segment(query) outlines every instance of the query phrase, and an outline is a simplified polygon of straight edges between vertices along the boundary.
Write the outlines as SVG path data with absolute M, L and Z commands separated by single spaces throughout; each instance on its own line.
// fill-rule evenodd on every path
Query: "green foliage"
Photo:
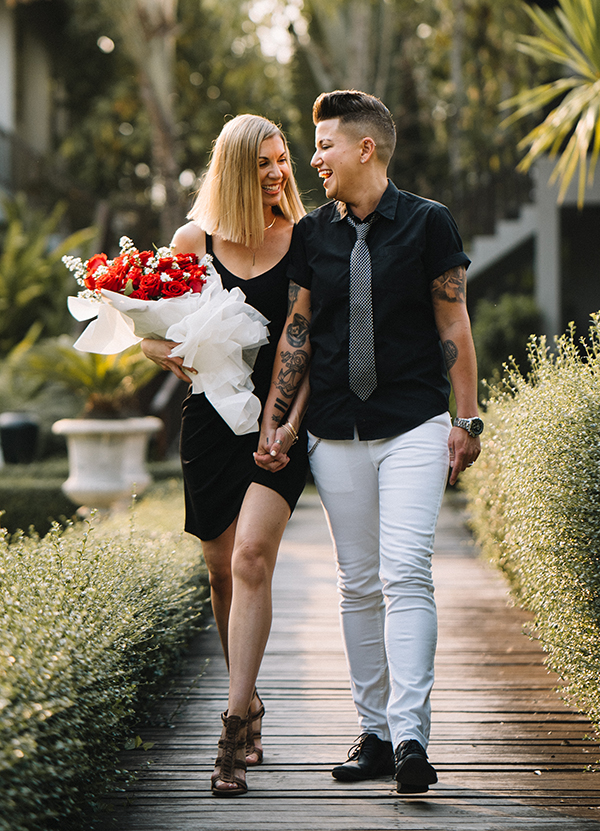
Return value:
M 6 218 L 6 226 L 0 234 L 0 356 L 5 355 L 13 348 L 34 328 L 36 335 L 57 335 L 68 327 L 69 316 L 66 304 L 71 279 L 60 258 L 88 241 L 93 237 L 93 229 L 80 230 L 57 244 L 56 238 L 65 208 L 64 204 L 58 204 L 50 214 L 29 209 L 23 196 L 2 199 L 2 208 Z
M 118 749 L 131 742 L 133 719 L 150 702 L 172 670 L 191 631 L 198 627 L 204 603 L 206 581 L 196 542 L 150 524 L 140 531 L 137 520 L 123 530 L 122 517 L 117 527 L 95 522 L 84 534 L 77 526 L 62 534 L 57 527 L 42 539 L 19 536 L 12 540 L 0 533 L 0 644 L 0 831 L 47 831 L 52 828 L 89 827 L 89 813 L 121 771 L 115 770 Z M 165 492 L 157 506 L 173 503 Z
M 560 152 L 560 158 L 553 173 L 553 179 L 560 181 L 559 202 L 563 198 L 578 167 L 578 205 L 584 205 L 586 178 L 591 184 L 600 149 L 600 0 L 559 0 L 560 6 L 556 13 L 558 19 L 538 8 L 525 8 L 540 31 L 541 35 L 522 37 L 521 50 L 530 55 L 540 64 L 550 62 L 557 63 L 566 75 L 549 83 L 524 89 L 503 104 L 504 108 L 517 108 L 504 124 L 511 124 L 540 111 L 559 97 L 561 102 L 550 111 L 543 121 L 527 134 L 520 144 L 520 148 L 529 148 L 519 167 L 526 172 L 536 159 L 547 153 L 553 156 Z M 590 150 L 589 173 L 586 177 Z
M 491 383 L 499 380 L 502 374 L 502 366 L 507 362 L 514 364 L 526 373 L 528 365 L 528 343 L 530 336 L 541 333 L 542 319 L 533 296 L 506 293 L 495 302 L 484 298 L 477 303 L 473 317 L 472 331 L 476 349 L 479 379 Z
M 307 59 L 304 66 L 296 65 L 298 99 L 306 94 L 308 70 L 312 76 L 311 97 L 326 89 L 353 86 L 379 95 L 390 108 L 398 129 L 398 142 L 390 173 L 401 187 L 441 200 L 454 208 L 461 194 L 489 184 L 491 177 L 513 170 L 518 161 L 515 136 L 498 130 L 498 105 L 508 93 L 531 83 L 531 59 L 516 51 L 517 32 L 528 32 L 529 22 L 520 0 L 471 0 L 459 3 L 449 0 L 430 2 L 367 0 L 303 0 L 303 15 L 308 19 L 310 40 L 298 36 L 298 52 Z M 304 98 L 304 121 L 307 146 L 312 146 L 312 126 L 309 101 Z
M 32 348 L 24 355 L 20 371 L 42 384 L 56 383 L 85 399 L 85 414 L 89 416 L 116 416 L 126 414 L 135 408 L 135 394 L 160 371 L 159 367 L 145 358 L 139 347 L 135 346 L 115 355 L 105 355 L 78 351 L 73 348 L 73 340 L 66 335 L 54 340 L 49 339 Z
M 12 535 L 19 530 L 28 532 L 31 526 L 42 536 L 51 529 L 53 523 L 71 519 L 75 514 L 77 507 L 62 491 L 61 487 L 66 477 L 59 479 L 45 479 L 34 476 L 32 471 L 25 472 L 18 478 L 14 476 L 7 477 L 3 468 L 0 472 L 0 525 Z
M 128 56 L 125 42 L 130 33 L 120 30 L 117 19 L 110 12 L 110 4 L 96 0 L 69 0 L 69 25 L 63 36 L 67 40 L 58 67 L 65 86 L 71 126 L 60 142 L 58 154 L 74 180 L 95 193 L 109 198 L 114 209 L 152 209 L 152 186 L 156 172 L 152 167 L 152 125 L 149 120 L 147 105 L 140 94 L 139 77 Z M 175 77 L 164 82 L 175 89 L 172 99 L 175 115 L 174 132 L 177 137 L 176 160 L 180 169 L 191 169 L 199 176 L 205 168 L 213 140 L 220 131 L 226 117 L 242 112 L 256 112 L 284 122 L 288 121 L 291 107 L 285 86 L 285 68 L 264 57 L 243 0 L 224 3 L 213 0 L 179 0 L 176 42 Z M 116 48 L 109 54 L 102 54 L 95 43 L 99 36 L 110 36 Z M 148 242 L 163 244 L 169 241 L 152 238 Z M 182 191 L 183 200 L 189 208 L 188 194 Z
M 480 460 L 464 477 L 472 526 L 485 556 L 504 571 L 518 600 L 535 615 L 535 631 L 548 655 L 547 662 L 567 683 L 567 695 L 590 717 L 597 730 L 600 726 L 600 315 L 594 315 L 589 338 L 584 345 L 577 343 L 572 330 L 557 341 L 555 352 L 550 352 L 543 338 L 531 341 L 531 373 L 527 379 L 514 369 L 508 372 L 502 384 L 491 391 Z

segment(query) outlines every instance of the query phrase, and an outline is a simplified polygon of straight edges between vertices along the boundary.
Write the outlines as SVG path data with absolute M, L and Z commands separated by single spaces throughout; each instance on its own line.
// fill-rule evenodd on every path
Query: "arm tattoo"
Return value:
M 458 348 L 455 343 L 451 340 L 447 340 L 442 343 L 443 349 L 444 357 L 447 369 L 449 370 L 453 367 L 456 362 L 458 358 Z
M 301 314 L 295 313 L 293 318 L 293 322 L 289 324 L 286 330 L 287 342 L 294 348 L 299 348 L 305 345 L 309 327 L 309 321 Z
M 464 303 L 466 299 L 466 272 L 464 266 L 458 266 L 443 273 L 442 275 L 432 282 L 431 289 L 433 296 L 437 299 L 453 303 L 457 302 Z
M 290 405 L 284 401 L 280 398 L 277 398 L 274 404 L 274 408 L 281 412 L 282 414 L 286 413 Z
M 285 398 L 289 399 L 293 397 L 300 382 L 307 368 L 309 356 L 304 350 L 300 350 L 293 352 L 281 352 L 282 363 L 284 364 L 277 377 L 276 386 L 279 391 Z
M 301 287 L 297 284 L 290 280 L 288 291 L 288 306 L 287 311 L 288 317 L 292 311 L 298 297 Z

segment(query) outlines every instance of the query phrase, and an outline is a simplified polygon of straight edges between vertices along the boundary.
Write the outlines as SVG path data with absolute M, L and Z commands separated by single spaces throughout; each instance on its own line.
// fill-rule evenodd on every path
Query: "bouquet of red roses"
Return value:
M 74 271 L 78 283 L 99 300 L 101 290 L 108 290 L 141 300 L 157 300 L 163 298 L 178 297 L 190 291 L 199 293 L 206 282 L 207 265 L 199 265 L 199 257 L 194 254 L 173 254 L 169 248 L 160 248 L 156 252 L 146 251 L 140 252 L 129 238 L 124 236 L 120 241 L 121 254 L 110 261 L 104 253 L 97 254 L 84 263 L 78 258 L 65 256 L 63 260 L 69 269 Z
M 67 298 L 71 314 L 79 321 L 92 320 L 74 346 L 79 350 L 113 355 L 146 338 L 163 338 L 177 343 L 170 355 L 182 355 L 185 366 L 193 366 L 198 372 L 191 379 L 194 392 L 203 392 L 235 433 L 240 434 L 257 431 L 260 402 L 252 393 L 251 373 L 258 349 L 268 341 L 267 319 L 245 301 L 245 296 L 239 288 L 225 290 L 208 254 L 200 260 L 195 254 L 174 254 L 170 248 L 140 252 L 129 238 L 123 236 L 120 241 L 121 254 L 110 261 L 105 254 L 98 254 L 84 262 L 79 258 L 65 256 L 63 261 L 82 288 L 76 297 Z

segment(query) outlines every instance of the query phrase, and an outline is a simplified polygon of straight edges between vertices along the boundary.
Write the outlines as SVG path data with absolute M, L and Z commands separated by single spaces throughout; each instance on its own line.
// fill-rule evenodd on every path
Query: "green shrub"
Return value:
M 145 530 L 122 528 L 123 517 L 93 524 L 91 528 L 77 526 L 62 532 L 56 527 L 43 539 L 21 535 L 11 542 L 4 531 L 0 536 L 0 827 L 4 831 L 32 831 L 89 827 L 89 812 L 120 771 L 115 771 L 117 753 L 131 733 L 134 716 L 147 706 L 173 668 L 192 629 L 198 626 L 204 602 L 206 580 L 196 542 L 168 529 L 179 527 L 180 484 L 173 499 L 166 498 L 174 486 L 166 483 L 160 496 L 133 520 L 131 526 L 145 525 Z
M 0 526 L 7 529 L 11 535 L 18 530 L 28 532 L 31 525 L 41 537 L 48 532 L 55 521 L 64 525 L 75 516 L 77 506 L 62 492 L 62 485 L 68 476 L 68 461 L 66 457 L 55 457 L 25 465 L 6 465 L 0 469 L 0 513 Z M 153 494 L 158 493 L 161 481 L 181 478 L 181 464 L 179 459 L 148 463 L 148 470 L 156 483 L 141 495 L 140 499 L 152 498 Z
M 57 245 L 56 239 L 67 205 L 58 203 L 52 212 L 34 210 L 29 207 L 24 196 L 20 194 L 13 198 L 5 197 L 0 201 L 8 224 L 0 231 L 0 356 L 7 355 L 26 335 L 34 327 L 38 335 L 58 335 L 70 326 L 70 318 L 65 300 L 71 291 L 72 278 L 62 264 L 61 257 L 87 243 L 94 237 L 94 229 L 88 228 L 75 232 Z
M 534 298 L 529 295 L 505 293 L 495 302 L 484 298 L 477 303 L 473 316 L 473 337 L 476 349 L 479 379 L 484 379 L 491 383 L 500 380 L 503 364 L 511 360 L 518 366 L 525 368 L 528 364 L 527 346 L 530 335 L 541 333 L 542 319 Z
M 535 631 L 548 655 L 547 662 L 567 683 L 566 696 L 587 713 L 598 730 L 600 725 L 600 316 L 594 315 L 589 339 L 583 346 L 575 341 L 573 329 L 557 341 L 555 352 L 550 353 L 543 339 L 530 341 L 531 371 L 527 379 L 515 369 L 508 372 L 503 383 L 492 390 L 487 414 L 482 455 L 464 479 L 472 525 L 485 555 L 504 571 L 518 600 L 535 615 Z
M 3 477 L 0 471 L 0 511 L 4 513 L 0 517 L 0 526 L 8 530 L 9 534 L 15 533 L 18 529 L 28 531 L 32 525 L 40 535 L 47 534 L 55 521 L 64 524 L 64 520 L 72 519 L 78 507 L 63 493 L 61 487 L 64 479 L 52 479 L 42 480 L 31 477 L 23 478 Z

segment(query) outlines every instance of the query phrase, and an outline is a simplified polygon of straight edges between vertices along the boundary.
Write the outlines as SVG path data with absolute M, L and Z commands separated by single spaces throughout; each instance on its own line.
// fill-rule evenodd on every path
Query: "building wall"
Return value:
M 51 67 L 47 51 L 41 39 L 29 28 L 20 33 L 19 43 L 18 68 L 17 133 L 22 141 L 37 153 L 44 154 L 51 148 L 51 116 L 52 108 Z
M 536 202 L 538 209 L 538 225 L 535 262 L 535 297 L 544 317 L 546 333 L 550 338 L 563 333 L 570 320 L 575 320 L 581 333 L 585 333 L 590 313 L 600 310 L 600 211 L 600 176 L 596 175 L 593 187 L 586 189 L 584 208 L 577 209 L 577 181 L 572 181 L 562 204 L 558 204 L 559 184 L 550 185 L 549 181 L 556 162 L 545 158 L 535 164 Z
M 4 4 L 0 4 L 0 130 L 11 132 L 15 129 L 16 113 L 16 40 L 14 11 L 7 8 Z

